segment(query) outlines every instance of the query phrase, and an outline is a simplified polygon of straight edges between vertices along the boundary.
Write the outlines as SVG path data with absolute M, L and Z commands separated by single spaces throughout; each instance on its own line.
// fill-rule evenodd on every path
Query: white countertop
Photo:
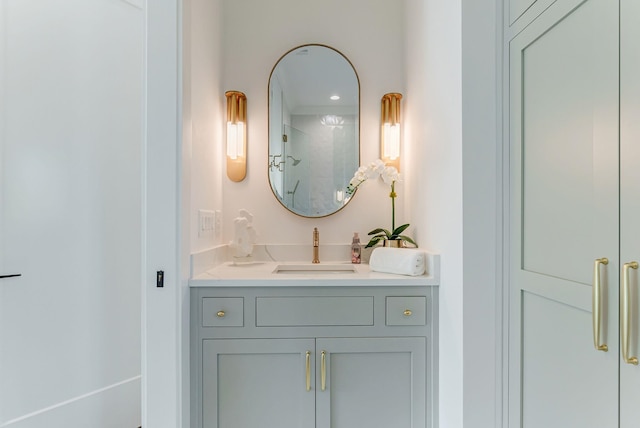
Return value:
M 257 287 L 270 286 L 287 287 L 330 286 L 439 286 L 439 279 L 436 275 L 430 274 L 418 276 L 410 276 L 390 274 L 370 271 L 368 264 L 352 264 L 348 262 L 326 262 L 320 263 L 329 265 L 346 264 L 355 267 L 355 272 L 341 273 L 334 272 L 330 273 L 274 273 L 278 265 L 286 265 L 287 262 L 256 261 L 247 263 L 238 263 L 226 262 L 205 271 L 192 278 L 189 282 L 191 287 Z M 438 269 L 434 268 L 437 274 Z

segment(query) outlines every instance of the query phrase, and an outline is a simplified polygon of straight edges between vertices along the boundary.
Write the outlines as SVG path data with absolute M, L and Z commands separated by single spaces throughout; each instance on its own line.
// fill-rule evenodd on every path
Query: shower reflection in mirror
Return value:
M 346 57 L 336 50 L 327 46 L 313 44 L 296 47 L 284 54 L 276 63 L 270 76 L 268 89 L 269 111 L 268 177 L 271 189 L 278 201 L 290 212 L 305 217 L 322 217 L 333 214 L 343 208 L 350 200 L 345 193 L 349 181 L 359 166 L 359 81 L 353 66 Z
M 279 153 L 269 155 L 269 173 L 275 185 L 274 188 L 280 199 L 289 207 L 301 210 L 309 209 L 309 203 L 308 198 L 299 198 L 296 201 L 296 194 L 299 189 L 304 190 L 304 194 L 308 193 L 310 184 L 309 175 L 308 149 L 310 144 L 308 135 L 303 132 L 288 125 L 283 125 L 284 133 L 282 137 L 282 143 Z
M 283 155 L 270 155 L 271 160 L 269 165 L 270 171 L 273 171 L 273 168 L 277 168 L 280 172 L 284 172 L 284 165 L 286 164 L 286 160 L 280 160 L 278 159 L 282 159 Z M 292 156 L 289 155 L 285 158 L 290 159 L 293 161 L 293 166 L 297 166 L 301 161 L 301 159 L 296 159 Z

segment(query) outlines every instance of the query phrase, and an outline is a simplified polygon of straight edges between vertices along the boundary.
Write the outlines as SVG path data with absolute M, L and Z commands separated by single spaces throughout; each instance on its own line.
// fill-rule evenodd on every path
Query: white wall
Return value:
M 0 268 L 23 273 L 22 279 L 0 283 L 0 426 L 13 428 L 90 426 L 95 427 L 140 426 L 140 325 L 142 88 L 143 12 L 137 5 L 122 1 L 46 0 L 5 0 L 0 4 L 2 123 L 1 207 L 3 214 Z
M 418 230 L 418 237 L 429 249 L 442 253 L 442 279 L 440 288 L 439 397 L 440 427 L 492 427 L 500 425 L 501 403 L 500 297 L 501 167 L 499 91 L 501 63 L 499 59 L 499 0 L 426 1 L 407 0 L 407 88 L 405 126 L 405 137 L 414 143 L 406 155 L 411 159 L 410 212 Z
M 225 90 L 222 86 L 222 23 L 221 0 L 191 0 L 183 4 L 190 3 L 190 25 L 184 29 L 190 38 L 190 43 L 185 43 L 185 49 L 190 48 L 189 67 L 184 74 L 185 81 L 189 80 L 189 88 L 185 90 L 184 104 L 190 108 L 190 125 L 192 153 L 191 158 L 191 252 L 197 252 L 207 249 L 221 241 L 222 237 L 216 238 L 215 234 L 198 235 L 198 209 L 211 211 L 222 208 L 222 185 L 226 178 L 225 164 L 221 155 L 221 142 L 223 138 L 223 119 L 226 115 Z
M 322 43 L 336 48 L 352 62 L 359 76 L 361 89 L 361 164 L 379 158 L 379 122 L 381 97 L 387 92 L 405 92 L 403 67 L 404 49 L 403 25 L 404 21 L 403 2 L 395 2 L 391 8 L 388 0 L 369 0 L 364 8 L 361 1 L 328 0 L 321 2 L 303 2 L 295 0 L 252 1 L 223 0 L 224 73 L 222 82 L 224 90 L 239 90 L 244 92 L 248 99 L 248 171 L 246 180 L 239 183 L 230 182 L 223 171 L 223 206 L 224 222 L 223 243 L 232 239 L 228 232 L 240 208 L 246 208 L 255 215 L 254 226 L 258 230 L 258 243 L 302 244 L 311 243 L 313 227 L 319 227 L 321 244 L 338 243 L 349 244 L 354 231 L 365 237 L 368 232 L 377 227 L 391 228 L 391 204 L 388 187 L 379 182 L 366 183 L 345 209 L 329 217 L 317 219 L 309 219 L 297 216 L 284 209 L 269 189 L 267 169 L 268 159 L 267 145 L 268 132 L 267 88 L 270 73 L 277 60 L 292 47 L 307 43 Z M 407 196 L 402 183 L 397 186 L 398 202 L 396 221 L 400 224 L 406 220 L 401 204 Z M 222 155 L 221 139 L 217 148 L 218 157 Z
M 222 137 L 224 112 L 223 108 L 224 92 L 220 87 L 222 78 L 221 53 L 221 0 L 183 0 L 182 5 L 183 28 L 182 57 L 182 153 L 181 165 L 182 195 L 181 202 L 182 228 L 180 300 L 180 345 L 182 370 L 180 383 L 182 405 L 181 414 L 182 426 L 189 426 L 190 380 L 189 375 L 190 347 L 189 320 L 190 316 L 188 278 L 189 273 L 188 254 L 211 248 L 222 239 L 211 233 L 202 235 L 198 233 L 198 210 L 214 211 L 222 207 L 222 182 L 226 175 L 222 167 L 222 158 L 217 153 Z
M 413 147 L 407 154 L 410 159 L 411 188 L 409 193 L 410 211 L 418 232 L 417 237 L 425 248 L 442 254 L 441 264 L 441 284 L 439 288 L 439 415 L 441 427 L 463 427 L 463 324 L 462 147 L 461 37 L 461 1 L 443 0 L 407 0 L 406 26 L 407 60 L 407 79 L 405 129 L 405 138 L 412 141 Z

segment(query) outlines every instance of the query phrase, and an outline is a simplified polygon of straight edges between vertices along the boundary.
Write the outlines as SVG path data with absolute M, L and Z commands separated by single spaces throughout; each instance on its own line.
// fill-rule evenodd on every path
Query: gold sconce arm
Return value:
M 401 111 L 400 102 L 403 96 L 399 93 L 387 93 L 382 97 L 381 104 L 381 123 L 380 140 L 381 144 L 380 148 L 382 161 L 388 166 L 394 166 L 398 171 L 400 170 L 401 122 Z
M 227 175 L 229 179 L 235 182 L 241 182 L 246 176 L 247 154 L 247 100 L 244 93 L 237 91 L 227 91 L 225 94 L 227 102 L 226 131 L 226 159 Z

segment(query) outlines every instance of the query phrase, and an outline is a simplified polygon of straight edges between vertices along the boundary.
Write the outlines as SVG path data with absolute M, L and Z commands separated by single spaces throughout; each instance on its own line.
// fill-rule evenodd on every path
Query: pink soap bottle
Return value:
M 361 256 L 362 248 L 358 234 L 359 233 L 354 233 L 354 234 L 351 247 L 351 262 L 354 264 L 360 264 L 361 262 Z

